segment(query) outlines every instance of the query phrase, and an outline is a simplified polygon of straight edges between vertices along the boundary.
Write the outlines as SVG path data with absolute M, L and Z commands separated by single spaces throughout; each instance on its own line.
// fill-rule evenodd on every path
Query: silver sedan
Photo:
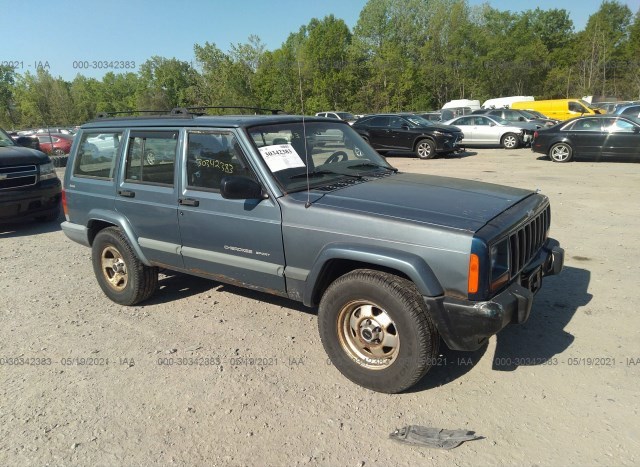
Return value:
M 497 117 L 484 115 L 464 115 L 445 122 L 445 124 L 458 127 L 464 133 L 464 146 L 480 146 L 499 145 L 507 149 L 514 149 L 520 146 L 531 142 L 533 134 L 533 130 L 524 129 L 523 127 L 517 126 L 506 120 Z

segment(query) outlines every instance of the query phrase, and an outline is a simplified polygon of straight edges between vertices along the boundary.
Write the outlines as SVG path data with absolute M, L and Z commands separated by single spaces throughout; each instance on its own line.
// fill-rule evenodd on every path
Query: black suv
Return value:
M 460 150 L 460 142 L 464 136 L 461 130 L 454 126 L 442 124 L 430 121 L 420 116 L 412 114 L 378 114 L 364 117 L 358 120 L 353 124 L 353 128 L 380 153 L 391 151 L 401 151 L 414 153 L 421 159 L 431 159 L 437 154 L 448 154 Z
M 19 137 L 16 142 L 7 133 L 0 129 L 0 222 L 21 220 L 27 218 L 34 218 L 45 221 L 51 221 L 57 219 L 59 213 L 61 197 L 61 182 L 57 176 L 53 165 L 49 157 L 41 151 L 32 148 L 34 142 L 32 138 L 26 137 Z

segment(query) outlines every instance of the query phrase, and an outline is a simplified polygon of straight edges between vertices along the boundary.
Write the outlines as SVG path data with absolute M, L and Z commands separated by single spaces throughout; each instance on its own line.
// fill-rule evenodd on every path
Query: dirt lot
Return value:
M 390 162 L 404 171 L 432 173 L 542 190 L 552 200 L 552 234 L 567 249 L 566 265 L 562 275 L 546 279 L 527 324 L 508 328 L 475 353 L 443 351 L 441 362 L 409 394 L 383 395 L 360 388 L 342 377 L 327 361 L 317 333 L 315 312 L 293 302 L 187 276 L 168 276 L 161 280 L 161 291 L 144 306 L 126 308 L 110 302 L 101 292 L 92 273 L 89 249 L 67 240 L 57 225 L 20 224 L 0 227 L 0 358 L 0 465 L 293 465 L 304 464 L 362 466 L 385 465 L 638 465 L 640 461 L 640 325 L 634 301 L 640 275 L 640 164 L 579 162 L 561 165 L 537 157 L 527 149 L 513 150 L 475 150 L 453 158 L 422 161 L 409 157 L 389 157 Z M 484 438 L 448 451 L 410 447 L 387 439 L 391 430 L 409 424 L 474 430 Z

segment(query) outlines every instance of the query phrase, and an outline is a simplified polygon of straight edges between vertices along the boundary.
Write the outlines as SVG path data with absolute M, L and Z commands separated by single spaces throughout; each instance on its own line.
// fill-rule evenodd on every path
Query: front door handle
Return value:
M 199 201 L 194 199 L 186 198 L 184 199 L 180 199 L 178 200 L 180 205 L 185 206 L 191 206 L 195 207 L 199 206 Z
M 128 190 L 120 190 L 119 189 L 118 194 L 123 197 L 134 198 L 135 196 L 135 192 Z

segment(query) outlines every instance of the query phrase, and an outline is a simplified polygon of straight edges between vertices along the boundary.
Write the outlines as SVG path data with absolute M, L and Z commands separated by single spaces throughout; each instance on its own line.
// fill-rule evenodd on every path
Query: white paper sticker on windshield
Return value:
M 291 168 L 302 167 L 306 166 L 299 155 L 295 150 L 291 144 L 282 144 L 280 145 L 273 145 L 260 147 L 259 150 L 263 158 L 272 172 L 275 172 Z

